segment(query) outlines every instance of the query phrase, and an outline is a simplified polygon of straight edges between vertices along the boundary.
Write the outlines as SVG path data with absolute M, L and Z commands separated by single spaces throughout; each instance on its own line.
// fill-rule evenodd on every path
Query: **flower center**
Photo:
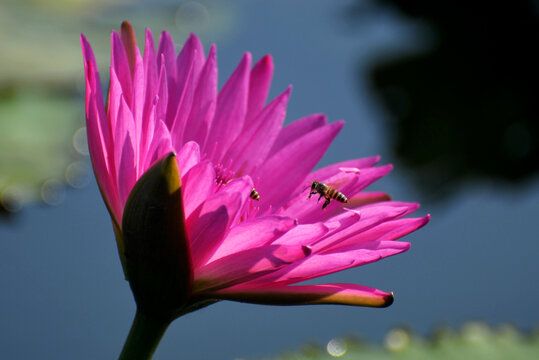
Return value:
M 215 167 L 216 176 L 215 180 L 217 187 L 217 192 L 223 188 L 231 181 L 239 177 L 238 174 L 231 170 L 227 167 L 222 164 L 217 164 Z M 257 202 L 262 195 L 255 191 L 254 187 L 250 192 L 250 198 L 248 201 L 248 205 L 244 207 L 243 211 L 240 217 L 239 222 L 241 222 L 253 217 L 256 217 L 259 211 L 259 206 L 257 206 Z
M 216 183 L 219 187 L 219 188 L 225 185 L 235 178 L 235 173 L 226 167 L 221 164 L 219 164 L 215 166 L 216 176 L 216 180 L 215 178 Z

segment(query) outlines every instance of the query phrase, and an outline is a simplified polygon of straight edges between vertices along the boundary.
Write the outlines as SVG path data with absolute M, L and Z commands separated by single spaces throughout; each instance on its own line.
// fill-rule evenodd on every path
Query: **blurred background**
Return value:
M 274 97 L 290 84 L 295 87 L 288 108 L 287 122 L 311 113 L 325 112 L 331 121 L 345 119 L 347 125 L 318 166 L 360 157 L 382 154 L 382 163 L 394 163 L 395 171 L 369 188 L 389 192 L 395 200 L 422 201 L 418 215 L 433 214 L 429 225 L 404 239 L 413 243 L 407 254 L 330 276 L 320 281 L 351 282 L 395 292 L 396 302 L 386 310 L 332 306 L 270 307 L 222 302 L 174 321 L 160 344 L 154 359 L 231 359 L 268 357 L 308 342 L 328 344 L 334 339 L 351 335 L 379 344 L 393 327 L 404 326 L 423 337 L 446 325 L 457 330 L 469 321 L 481 321 L 495 329 L 512 327 L 526 334 L 537 329 L 539 231 L 536 224 L 539 213 L 539 148 L 536 68 L 539 6 L 534 0 L 502 4 L 443 5 L 427 1 L 328 1 L 318 0 L 257 2 L 104 0 L 3 0 L 0 4 L 0 212 L 0 349 L 3 359 L 106 359 L 118 357 L 135 312 L 135 303 L 121 269 L 110 220 L 93 177 L 87 154 L 84 125 L 84 86 L 79 34 L 84 32 L 94 48 L 104 82 L 108 72 L 110 31 L 126 19 L 134 25 L 141 46 L 144 27 L 150 27 L 156 37 L 164 28 L 172 34 L 179 49 L 190 31 L 200 35 L 206 50 L 216 42 L 221 87 L 247 49 L 257 59 L 268 53 L 274 56 L 275 72 L 270 96 Z

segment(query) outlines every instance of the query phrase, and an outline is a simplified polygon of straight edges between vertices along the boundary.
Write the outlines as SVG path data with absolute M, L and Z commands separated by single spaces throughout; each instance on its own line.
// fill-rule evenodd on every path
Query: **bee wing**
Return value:
M 338 179 L 334 179 L 324 183 L 330 187 L 331 188 L 340 191 L 339 189 L 343 187 L 346 183 L 348 179 L 344 178 L 340 178 Z

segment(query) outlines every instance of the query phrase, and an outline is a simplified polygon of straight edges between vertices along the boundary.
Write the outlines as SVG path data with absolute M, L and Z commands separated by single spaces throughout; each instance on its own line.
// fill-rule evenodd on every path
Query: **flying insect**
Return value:
M 310 199 L 312 195 L 320 194 L 318 201 L 323 197 L 326 199 L 322 207 L 323 210 L 330 204 L 330 200 L 333 199 L 342 203 L 347 203 L 348 201 L 347 197 L 341 192 L 324 183 L 315 180 L 311 183 L 309 196 L 308 199 Z

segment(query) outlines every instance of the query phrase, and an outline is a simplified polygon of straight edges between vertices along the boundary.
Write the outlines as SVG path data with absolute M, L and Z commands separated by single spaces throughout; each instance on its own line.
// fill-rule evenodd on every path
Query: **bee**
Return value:
M 312 195 L 316 194 L 320 194 L 318 201 L 323 197 L 326 199 L 322 207 L 323 210 L 329 205 L 331 198 L 342 203 L 347 203 L 348 201 L 347 197 L 342 193 L 328 185 L 324 183 L 316 181 L 312 181 L 311 187 L 308 199 L 310 199 Z
M 260 200 L 260 196 L 256 189 L 254 188 L 253 188 L 250 194 L 250 198 L 254 200 Z

